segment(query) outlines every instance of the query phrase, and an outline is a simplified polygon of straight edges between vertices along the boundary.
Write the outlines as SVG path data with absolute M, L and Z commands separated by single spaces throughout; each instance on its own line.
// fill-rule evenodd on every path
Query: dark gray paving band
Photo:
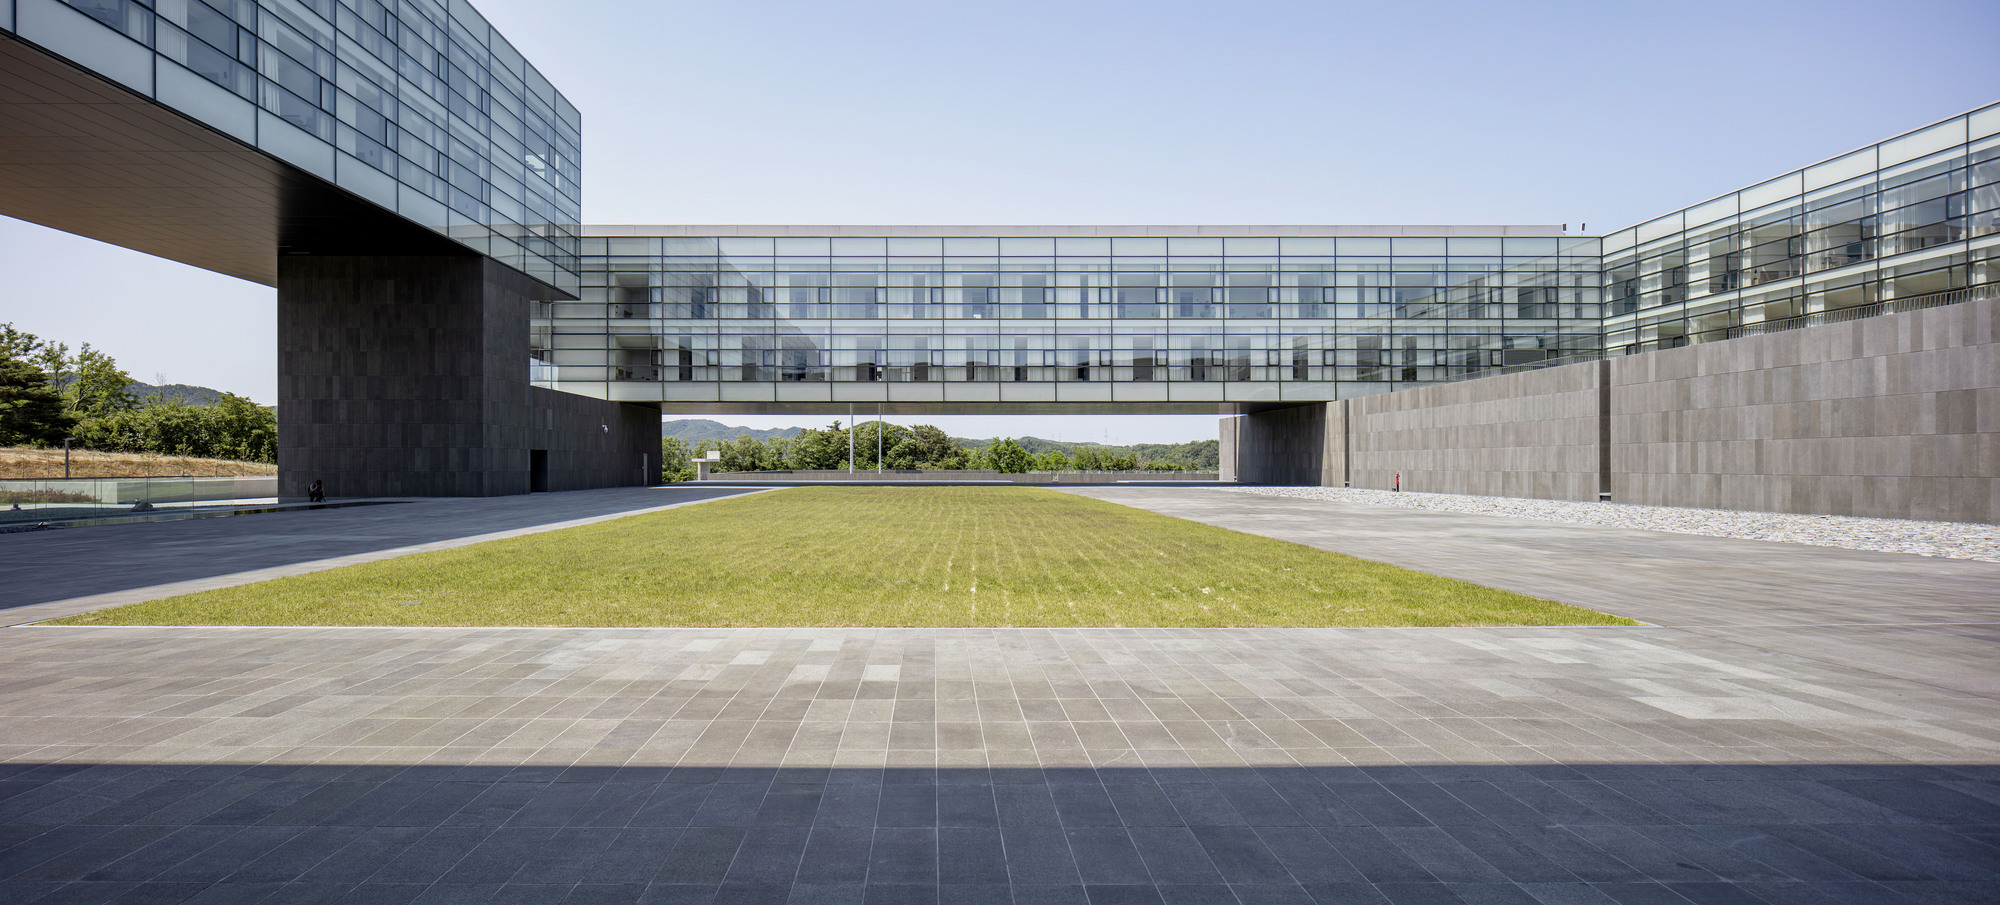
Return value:
M 202 629 L 30 627 L 0 630 L 0 895 L 5 901 L 536 902 L 1983 902 L 2000 886 L 2000 739 L 1994 702 L 1669 629 L 1099 630 L 755 630 Z
M 0 538 L 0 619 L 14 625 L 181 594 L 573 526 L 757 491 L 749 488 L 697 488 L 679 485 L 488 498 L 417 499 L 393 505 L 273 513 L 224 519 L 108 526 L 5 535 Z

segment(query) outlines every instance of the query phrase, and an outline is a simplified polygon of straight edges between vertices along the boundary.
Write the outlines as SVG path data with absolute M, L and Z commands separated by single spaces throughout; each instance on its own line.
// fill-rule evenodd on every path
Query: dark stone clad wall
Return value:
M 1589 362 L 1361 397 L 1344 403 L 1351 422 L 1349 475 L 1354 487 L 1391 489 L 1399 472 L 1403 489 L 1412 491 L 1594 501 L 1600 493 L 1600 363 Z
M 311 255 L 280 258 L 278 283 L 280 496 L 301 499 L 312 480 L 322 480 L 331 497 L 506 495 L 529 492 L 530 449 L 549 450 L 549 490 L 650 484 L 657 474 L 659 434 L 657 409 L 577 397 L 528 385 L 528 320 L 532 281 L 514 270 L 481 257 L 355 257 Z
M 541 427 L 530 426 L 524 433 L 527 446 L 514 449 L 544 449 L 549 451 L 549 491 L 569 491 L 614 486 L 640 486 L 658 483 L 660 442 L 660 412 L 656 407 L 605 401 L 526 385 L 524 380 L 519 386 L 527 391 L 525 408 L 531 420 L 540 418 Z
M 1328 408 L 1323 402 L 1250 414 L 1234 420 L 1236 480 L 1247 483 L 1304 485 L 1321 484 Z
M 1326 406 L 1273 411 L 1224 420 L 1224 455 L 1242 482 L 1328 485 L 1388 489 L 1398 471 L 1407 490 L 1591 501 L 1604 491 L 1616 502 L 1688 507 L 1976 522 L 2000 521 L 2000 300 L 1980 299 L 1943 307 L 1346 400 Z M 1317 477 L 1307 471 L 1314 449 L 1319 449 Z
M 1248 483 L 1338 486 L 1346 486 L 1349 458 L 1347 424 L 1349 401 L 1315 403 L 1222 419 L 1221 425 L 1222 479 Z
M 1973 522 L 2000 522 L 2000 300 L 1984 300 L 1638 355 L 1613 360 L 1609 428 L 1613 499 L 1633 503 Z

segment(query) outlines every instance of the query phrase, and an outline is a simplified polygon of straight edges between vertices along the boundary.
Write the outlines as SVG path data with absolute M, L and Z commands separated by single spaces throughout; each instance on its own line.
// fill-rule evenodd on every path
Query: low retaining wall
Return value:
M 1406 490 L 1576 500 L 1597 499 L 1670 506 L 1976 522 L 2000 522 L 2000 300 L 1984 299 L 1924 310 L 1242 416 L 1223 426 L 1224 459 L 1245 482 L 1390 488 L 1398 472 Z
M 277 476 L 254 476 L 250 477 L 196 477 L 85 479 L 0 480 L 0 493 L 49 494 L 51 500 L 86 504 L 129 504 L 145 501 L 156 505 L 173 503 L 272 498 L 277 496 Z

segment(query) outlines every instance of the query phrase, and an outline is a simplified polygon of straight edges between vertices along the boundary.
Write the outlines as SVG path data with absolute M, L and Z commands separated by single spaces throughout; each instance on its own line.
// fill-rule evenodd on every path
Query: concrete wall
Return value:
M 657 479 L 659 436 L 657 409 L 573 396 L 528 385 L 529 279 L 510 268 L 480 257 L 360 257 L 304 255 L 282 257 L 279 266 L 279 493 L 282 498 L 302 498 L 310 481 L 322 480 L 329 496 L 487 496 L 529 492 L 530 449 L 548 450 L 549 490 L 642 484 Z
M 1981 301 L 1638 355 L 1612 361 L 1610 424 L 1613 498 L 1627 502 L 1801 513 L 1827 513 L 1958 521 L 2000 521 L 2000 300 Z
M 1238 452 L 1240 428 L 1242 417 L 1222 417 L 1219 424 L 1218 470 L 1219 478 L 1224 481 L 1240 481 Z
M 1352 437 L 1350 429 L 1351 404 L 1348 400 L 1325 404 L 1325 425 L 1322 434 L 1323 446 L 1319 484 L 1323 486 L 1343 487 L 1351 485 Z
M 1397 471 L 1406 490 L 1587 500 L 1606 490 L 1614 501 L 1676 506 L 1982 522 L 2000 521 L 2000 300 L 1987 299 L 1913 312 L 1353 399 L 1314 409 L 1291 409 L 1224 420 L 1224 456 L 1244 482 L 1389 488 Z M 1316 470 L 1305 461 L 1317 447 Z
M 1594 501 L 1600 494 L 1600 362 L 1586 363 L 1363 397 L 1346 401 L 1350 452 L 1348 474 L 1353 486 L 1389 488 L 1400 471 L 1403 490 Z

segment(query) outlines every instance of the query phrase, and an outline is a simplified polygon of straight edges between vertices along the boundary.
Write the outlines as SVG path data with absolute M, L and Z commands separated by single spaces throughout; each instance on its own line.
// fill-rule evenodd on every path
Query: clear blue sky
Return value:
M 731 3 L 474 1 L 585 114 L 585 220 L 597 223 L 1566 223 L 1612 230 L 2000 98 L 2000 5 L 1987 0 L 1873 2 L 1288 2 Z M 204 384 L 275 402 L 273 290 L 0 219 L 0 320 L 75 345 L 86 340 L 113 353 L 138 379 Z M 1016 434 L 1135 443 L 1213 437 L 1214 418 L 930 419 L 960 435 Z M 718 419 L 757 427 L 824 422 L 825 418 Z

